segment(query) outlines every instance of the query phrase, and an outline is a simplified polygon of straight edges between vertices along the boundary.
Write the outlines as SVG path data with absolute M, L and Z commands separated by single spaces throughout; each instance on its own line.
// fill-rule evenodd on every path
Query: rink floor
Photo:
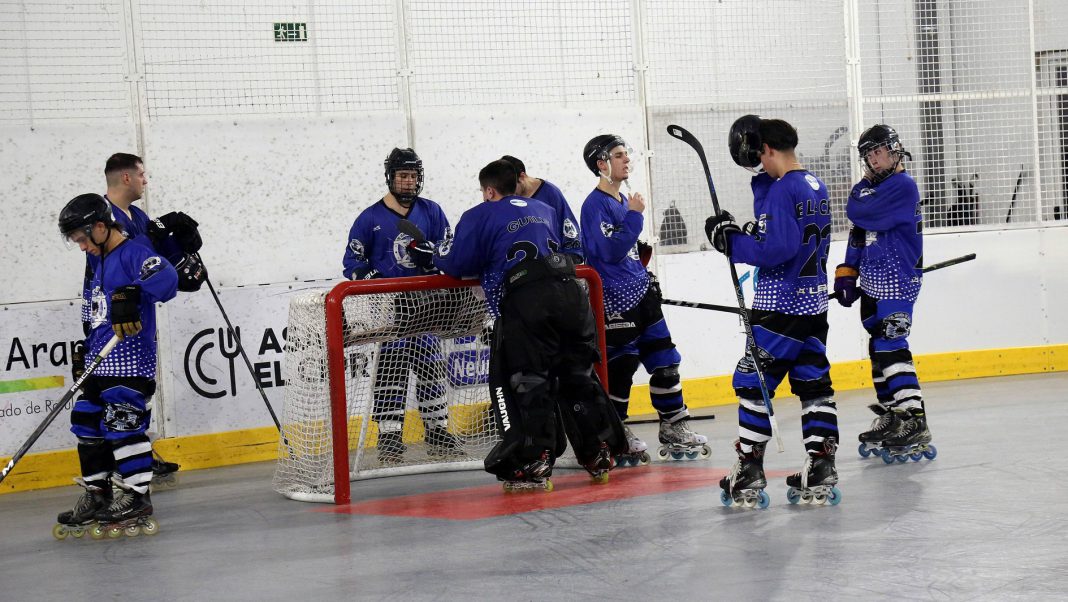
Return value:
M 81 489 L 69 487 L 0 496 L 0 600 L 42 599 L 289 600 L 396 599 L 613 600 L 835 600 L 1064 600 L 1068 589 L 1068 486 L 1063 460 L 1068 422 L 1068 373 L 936 383 L 926 386 L 929 420 L 939 452 L 936 460 L 889 465 L 856 455 L 856 434 L 870 426 L 869 392 L 851 391 L 838 396 L 840 426 L 845 442 L 837 457 L 843 501 L 836 507 L 789 506 L 783 474 L 798 470 L 803 460 L 797 399 L 782 398 L 776 406 L 787 450 L 766 459 L 772 505 L 765 511 L 722 507 L 716 483 L 732 464 L 736 419 L 734 407 L 709 408 L 718 418 L 693 424 L 711 439 L 714 455 L 707 461 L 655 463 L 649 467 L 620 469 L 608 485 L 593 486 L 577 471 L 557 471 L 555 492 L 504 496 L 487 473 L 469 472 L 387 478 L 353 483 L 353 505 L 343 508 L 289 501 L 271 490 L 272 463 L 179 473 L 179 485 L 153 495 L 161 532 L 156 536 L 110 541 L 52 539 L 55 513 L 71 507 Z M 635 428 L 648 441 L 655 441 L 655 424 Z

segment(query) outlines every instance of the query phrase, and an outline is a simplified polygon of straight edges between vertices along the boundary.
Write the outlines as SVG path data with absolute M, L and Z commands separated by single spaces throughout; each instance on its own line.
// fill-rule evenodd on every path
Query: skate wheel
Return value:
M 110 539 L 116 539 L 122 536 L 124 529 L 116 526 L 106 529 L 106 536 Z
M 597 475 L 593 475 L 591 480 L 593 484 L 597 484 L 599 485 L 608 483 L 609 479 L 609 473 L 605 472 L 605 473 Z
M 53 537 L 57 540 L 61 541 L 65 539 L 70 532 L 67 525 L 61 524 L 56 524 L 53 528 L 52 533 Z
M 915 462 L 918 462 L 923 459 L 924 456 L 922 452 L 917 452 L 910 455 L 910 459 Z
M 811 490 L 804 490 L 800 492 L 800 498 L 802 503 L 810 504 L 813 503 L 815 497 Z
M 545 492 L 549 492 L 553 491 L 554 487 L 554 486 L 551 480 L 546 480 L 544 487 Z
M 859 455 L 863 458 L 869 458 L 872 453 L 867 447 L 866 443 L 861 443 L 858 448 Z
M 711 447 L 706 444 L 702 446 L 699 452 L 700 458 L 705 459 L 711 457 L 712 453 Z
M 147 536 L 151 536 L 157 534 L 159 530 L 159 526 L 158 522 L 153 518 L 148 518 L 141 526 L 141 533 Z
M 686 455 L 682 452 L 672 451 L 670 454 L 671 458 L 675 460 L 680 460 Z
M 729 507 L 733 504 L 733 500 L 726 490 L 721 490 L 720 497 L 721 502 L 724 506 Z
M 141 532 L 141 528 L 137 524 L 126 526 L 123 530 L 124 534 L 128 537 L 137 537 Z
M 86 529 L 82 526 L 78 526 L 70 529 L 70 533 L 73 537 L 77 538 L 81 538 L 86 534 Z
M 105 536 L 105 530 L 101 525 L 97 524 L 92 527 L 89 531 L 89 534 L 92 539 L 97 540 L 103 539 Z
M 881 456 L 885 464 L 893 464 L 894 458 L 890 451 L 883 449 Z
M 927 459 L 932 460 L 937 456 L 937 448 L 933 445 L 929 445 L 927 450 L 924 451 L 923 454 Z
M 904 455 L 896 455 L 895 458 L 898 463 L 906 463 L 908 460 L 908 456 Z
M 770 503 L 770 497 L 765 491 L 761 490 L 759 493 L 757 506 L 761 509 L 765 509 L 769 507 Z
M 836 487 L 832 487 L 830 495 L 827 500 L 830 505 L 834 506 L 839 504 L 842 498 L 841 491 Z
M 801 499 L 801 496 L 798 490 L 794 487 L 790 487 L 787 492 L 787 499 L 790 504 L 798 504 Z
M 651 456 L 647 452 L 643 451 L 640 455 L 635 461 L 635 467 L 639 464 L 643 465 L 647 465 L 651 463 Z
M 693 452 L 687 452 L 685 453 L 685 457 L 690 460 L 695 460 L 699 457 L 699 452 L 695 451 Z
M 663 461 L 667 459 L 669 456 L 668 450 L 664 447 L 660 447 L 657 452 L 658 458 Z

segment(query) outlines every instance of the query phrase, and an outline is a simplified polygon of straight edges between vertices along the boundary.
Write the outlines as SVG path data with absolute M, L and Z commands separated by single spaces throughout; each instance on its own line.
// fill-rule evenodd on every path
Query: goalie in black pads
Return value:
M 505 482 L 505 490 L 543 488 L 551 491 L 550 477 L 555 460 L 566 448 L 565 432 L 580 463 L 601 483 L 614 464 L 613 454 L 627 450 L 622 424 L 592 372 L 598 357 L 595 324 L 587 296 L 575 276 L 573 258 L 561 252 L 559 214 L 547 205 L 536 200 L 515 196 L 517 173 L 507 161 L 497 160 L 480 170 L 479 179 L 485 201 L 465 212 L 458 223 L 455 237 L 438 246 L 435 263 L 444 273 L 457 277 L 480 277 L 492 313 L 497 316 L 490 356 L 490 393 L 501 439 L 485 459 L 485 469 Z
M 378 425 L 377 451 L 380 462 L 390 464 L 399 462 L 406 450 L 403 434 L 409 378 L 413 372 L 417 379 L 415 392 L 420 413 L 424 423 L 428 454 L 433 457 L 462 456 L 462 441 L 447 430 L 446 367 L 440 339 L 432 335 L 405 336 L 429 325 L 432 317 L 427 314 L 427 300 L 418 293 L 400 293 L 394 300 L 394 325 L 401 339 L 379 344 L 374 381 L 373 419 Z M 423 275 L 434 272 L 432 265 L 433 244 L 442 241 L 449 234 L 449 223 L 440 206 L 435 202 L 420 196 L 424 178 L 423 163 L 413 149 L 394 148 L 384 161 L 384 173 L 388 191 L 383 198 L 361 212 L 351 227 L 343 259 L 345 277 L 353 280 Z M 420 241 L 399 228 L 400 220 L 409 220 L 428 238 Z
M 807 455 L 802 471 L 787 478 L 789 501 L 838 502 L 835 457 L 838 439 L 837 416 L 826 353 L 828 327 L 826 262 L 831 232 L 830 208 L 827 188 L 821 180 L 803 168 L 794 153 L 799 140 L 795 129 L 786 121 L 747 115 L 733 123 L 729 137 L 731 156 L 738 165 L 754 171 L 761 166 L 763 171 L 752 178 L 755 221 L 739 227 L 725 210 L 706 221 L 706 234 L 715 249 L 727 255 L 732 261 L 762 268 L 755 289 L 751 319 L 756 358 L 748 350 L 735 369 L 732 383 L 739 400 L 739 440 L 735 443 L 738 460 L 730 474 L 721 481 L 723 503 L 768 504 L 763 458 L 766 445 L 772 434 L 770 419 L 753 361 L 759 361 L 770 397 L 786 375 L 802 406 L 802 435 Z

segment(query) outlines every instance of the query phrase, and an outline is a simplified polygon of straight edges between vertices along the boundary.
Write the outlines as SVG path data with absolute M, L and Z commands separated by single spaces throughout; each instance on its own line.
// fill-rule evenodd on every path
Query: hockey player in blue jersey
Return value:
M 684 453 L 691 457 L 697 452 L 706 458 L 710 453 L 707 438 L 692 431 L 688 425 L 689 414 L 685 404 L 678 368 L 682 358 L 673 343 L 662 311 L 659 285 L 646 269 L 639 256 L 638 239 L 643 227 L 644 198 L 636 192 L 628 196 L 621 191 L 621 185 L 629 179 L 631 167 L 628 147 L 621 137 L 606 134 L 594 137 L 584 146 L 583 159 L 589 170 L 599 178 L 598 185 L 586 198 L 581 209 L 582 246 L 589 264 L 596 269 L 603 281 L 605 301 L 609 383 L 608 393 L 622 421 L 627 418 L 633 376 L 640 363 L 650 374 L 649 387 L 652 404 L 659 416 L 659 456 L 679 458 Z M 630 458 L 648 463 L 647 445 L 626 427 Z
M 562 243 L 561 251 L 573 255 L 577 263 L 584 261 L 579 232 L 578 222 L 561 190 L 549 181 L 528 175 L 523 161 L 513 156 L 505 155 L 500 158 L 512 164 L 518 175 L 516 195 L 541 201 L 553 208 L 560 217 L 561 230 L 559 234 Z
M 853 187 L 845 210 L 852 223 L 844 264 L 838 265 L 835 276 L 835 297 L 842 306 L 850 307 L 859 297 L 862 324 L 870 335 L 869 348 L 873 381 L 878 402 L 869 407 L 878 415 L 870 430 L 859 435 L 861 455 L 867 457 L 873 449 L 885 448 L 884 457 L 912 455 L 916 460 L 921 452 L 933 459 L 935 452 L 927 424 L 921 390 L 908 342 L 914 306 L 921 287 L 923 255 L 922 246 L 922 216 L 918 186 L 905 168 L 904 159 L 910 157 L 894 128 L 879 123 L 865 131 L 859 139 L 858 151 L 865 170 L 864 178 Z
M 175 298 L 178 276 L 168 261 L 144 246 L 129 241 L 113 218 L 111 206 L 100 194 L 83 194 L 70 201 L 59 214 L 59 229 L 64 239 L 90 255 L 91 272 L 83 292 L 82 319 L 90 325 L 86 341 L 88 356 L 95 356 L 114 335 L 122 339 L 85 383 L 71 413 L 72 431 L 77 437 L 82 483 L 86 490 L 72 511 L 61 513 L 57 519 L 60 524 L 80 526 L 96 521 L 152 532 L 156 527 L 149 492 L 152 458 L 151 445 L 145 432 L 150 420 L 150 400 L 155 390 L 156 360 L 157 354 L 155 304 Z M 112 497 L 112 471 L 117 471 L 121 481 L 119 495 Z
M 485 459 L 485 469 L 505 483 L 505 489 L 551 488 L 550 476 L 556 457 L 565 450 L 565 433 L 580 463 L 599 481 L 606 479 L 616 453 L 627 450 L 622 425 L 593 374 L 593 366 L 599 357 L 594 319 L 586 293 L 575 277 L 574 256 L 561 253 L 559 214 L 544 203 L 515 195 L 517 180 L 515 169 L 505 160 L 488 163 L 478 174 L 484 202 L 466 211 L 457 224 L 455 236 L 437 247 L 435 263 L 444 273 L 456 277 L 479 277 L 492 315 L 497 316 L 490 356 L 490 383 L 491 401 L 501 439 Z
M 423 162 L 412 149 L 394 148 L 383 163 L 387 192 L 383 198 L 361 212 L 352 225 L 343 259 L 343 275 L 351 280 L 427 275 L 433 252 L 426 247 L 444 240 L 450 232 L 447 218 L 438 203 L 420 196 L 424 179 Z M 447 430 L 446 368 L 441 343 L 437 337 L 422 335 L 380 344 L 376 364 L 373 417 L 378 426 L 377 448 L 379 460 L 386 464 L 399 462 L 407 448 L 402 438 L 410 372 L 414 372 L 417 382 L 415 393 L 425 428 L 428 455 L 449 456 L 462 454 L 461 441 Z M 426 235 L 428 246 L 421 245 L 409 235 L 398 230 L 398 222 L 403 219 L 410 221 Z M 414 310 L 414 293 L 404 293 L 397 296 L 394 309 L 400 314 Z
M 706 220 L 706 233 L 715 249 L 727 255 L 732 262 L 760 267 L 760 278 L 756 283 L 751 318 L 756 350 L 770 397 L 787 374 L 792 390 L 802 403 L 802 435 L 807 457 L 803 470 L 787 478 L 791 501 L 797 501 L 796 493 L 806 500 L 837 502 L 835 455 L 838 440 L 837 415 L 826 352 L 828 302 L 826 264 L 831 232 L 829 196 L 825 183 L 802 167 L 795 154 L 798 139 L 796 131 L 788 122 L 748 115 L 733 123 L 728 140 L 733 160 L 741 166 L 754 170 L 759 165 L 764 171 L 752 178 L 755 220 L 740 228 L 726 210 Z M 720 484 L 726 495 L 751 500 L 751 494 L 759 490 L 762 506 L 767 504 L 763 466 L 764 449 L 773 432 L 749 348 L 733 372 L 733 386 L 739 399 L 739 439 L 736 443 L 737 463 Z

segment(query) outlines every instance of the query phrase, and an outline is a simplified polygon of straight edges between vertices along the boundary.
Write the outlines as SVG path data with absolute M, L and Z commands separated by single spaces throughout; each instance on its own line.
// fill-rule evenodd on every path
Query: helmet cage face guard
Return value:
M 858 154 L 864 169 L 871 176 L 873 184 L 877 184 L 895 173 L 904 157 L 912 158 L 910 153 L 906 151 L 896 131 L 890 126 L 878 124 L 863 132 L 858 143 Z M 874 167 L 869 158 L 872 152 L 883 148 L 894 161 L 890 167 L 880 170 Z
M 620 136 L 613 136 L 612 139 L 607 141 L 598 148 L 595 155 L 593 163 L 596 165 L 596 161 L 604 161 L 608 169 L 604 171 L 598 170 L 599 176 L 605 179 L 610 183 L 614 183 L 611 164 L 611 153 L 613 149 L 622 146 L 628 157 L 633 154 L 633 150 Z M 631 167 L 631 175 L 635 172 Z
M 395 148 L 384 161 L 385 178 L 388 190 L 403 206 L 410 206 L 421 192 L 424 181 L 423 163 L 416 153 L 410 148 L 403 149 Z M 397 171 L 415 171 L 417 175 L 415 188 L 414 192 L 402 192 L 398 190 L 395 180 Z

